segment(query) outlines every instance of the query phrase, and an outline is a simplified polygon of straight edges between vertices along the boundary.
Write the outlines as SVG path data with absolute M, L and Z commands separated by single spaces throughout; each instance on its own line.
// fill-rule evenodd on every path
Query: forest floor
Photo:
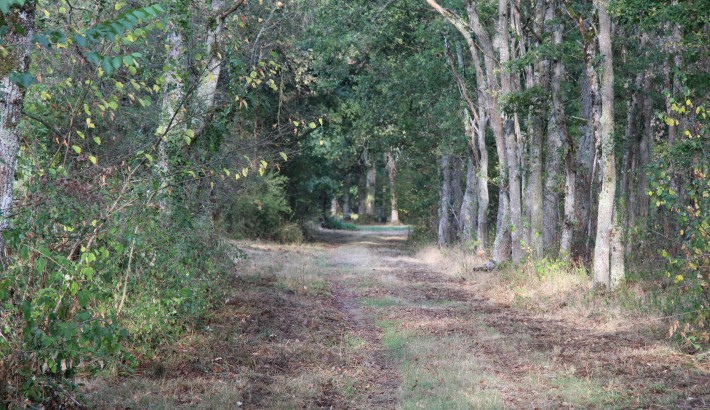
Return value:
M 229 297 L 204 328 L 162 348 L 156 358 L 129 377 L 91 382 L 85 389 L 91 408 L 118 409 L 169 408 L 257 409 L 320 408 L 405 409 L 536 408 L 710 408 L 710 365 L 675 350 L 653 321 L 612 319 L 596 310 L 585 310 L 562 303 L 557 309 L 541 311 L 487 297 L 481 285 L 497 272 L 481 272 L 468 268 L 453 271 L 451 261 L 435 250 L 414 252 L 405 247 L 407 230 L 380 229 L 369 231 L 318 231 L 317 243 L 295 246 L 246 242 L 235 243 L 249 258 L 234 258 L 235 270 Z

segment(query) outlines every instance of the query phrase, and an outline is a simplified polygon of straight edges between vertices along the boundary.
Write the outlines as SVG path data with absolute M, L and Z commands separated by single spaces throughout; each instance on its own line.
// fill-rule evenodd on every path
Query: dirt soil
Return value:
M 253 262 L 236 261 L 233 293 L 205 329 L 164 348 L 157 359 L 145 365 L 132 377 L 89 387 L 88 394 L 95 408 L 223 408 L 260 409 L 264 408 L 383 409 L 408 408 L 710 408 L 710 369 L 707 362 L 700 362 L 669 347 L 663 337 L 640 324 L 610 331 L 597 323 L 600 318 L 577 318 L 573 321 L 491 302 L 478 294 L 474 285 L 480 273 L 458 276 L 447 274 L 420 260 L 405 249 L 406 231 L 320 231 L 315 235 L 319 244 L 302 247 L 240 243 Z M 418 340 L 428 340 L 432 346 L 451 346 L 459 352 L 455 360 L 475 362 L 477 378 L 466 385 L 466 378 L 454 385 L 455 375 L 442 374 L 456 363 L 447 362 L 445 352 L 417 350 Z M 464 401 L 448 401 L 433 397 L 445 387 L 448 394 L 466 397 Z M 495 398 L 489 406 L 475 400 L 479 392 Z M 436 368 L 436 377 L 425 378 Z

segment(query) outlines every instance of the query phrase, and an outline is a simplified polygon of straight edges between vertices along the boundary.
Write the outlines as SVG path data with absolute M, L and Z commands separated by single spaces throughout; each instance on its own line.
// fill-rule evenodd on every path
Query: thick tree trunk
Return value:
M 441 162 L 442 181 L 440 199 L 439 214 L 438 237 L 438 246 L 443 247 L 449 244 L 451 240 L 450 235 L 450 214 L 451 192 L 451 179 L 450 156 L 449 152 L 447 151 L 442 153 Z
M 225 23 L 225 17 L 219 16 L 224 10 L 227 3 L 226 0 L 212 0 L 211 11 L 215 19 L 211 19 L 213 25 L 207 29 L 206 48 L 208 57 L 205 66 L 200 74 L 199 83 L 196 92 L 196 96 L 199 113 L 193 120 L 192 126 L 195 134 L 200 134 L 203 130 L 207 122 L 214 105 L 216 91 L 220 76 L 222 60 L 223 57 L 219 47 L 219 43 Z
M 375 218 L 375 210 L 376 188 L 376 161 L 369 161 L 367 165 L 366 188 L 365 209 L 366 219 L 369 221 L 373 221 Z
M 9 51 L 3 59 L 3 66 L 0 75 L 0 260 L 4 254 L 5 246 L 3 234 L 9 227 L 9 218 L 12 214 L 13 202 L 13 192 L 17 157 L 19 150 L 18 126 L 24 102 L 25 90 L 12 82 L 9 77 L 12 72 L 25 73 L 29 70 L 33 36 L 36 5 L 35 1 L 31 0 L 21 7 L 13 7 L 4 17 L 8 30 L 4 35 L 4 41 Z
M 390 194 L 390 214 L 389 223 L 396 225 L 400 223 L 397 205 L 397 198 L 395 186 L 396 178 L 396 165 L 395 158 L 391 152 L 392 151 L 387 151 L 385 155 L 385 162 L 388 173 Z
M 360 170 L 360 173 L 358 183 L 358 221 L 363 222 L 366 218 L 366 211 L 365 213 L 366 205 L 366 201 L 367 193 L 366 189 L 367 185 L 366 179 L 367 179 L 366 173 L 366 169 L 363 165 Z
M 350 197 L 351 179 L 351 175 L 348 173 L 345 177 L 343 187 L 344 192 L 343 193 L 343 220 L 347 221 L 351 220 Z
M 601 85 L 601 91 L 602 111 L 599 125 L 600 129 L 600 137 L 602 170 L 602 185 L 599 195 L 596 239 L 594 253 L 594 283 L 603 285 L 611 289 L 623 278 L 623 272 L 618 271 L 620 265 L 623 269 L 623 264 L 616 259 L 620 253 L 623 259 L 623 252 L 618 224 L 620 219 L 615 213 L 616 174 L 614 152 L 614 89 L 613 56 L 611 42 L 611 24 L 607 9 L 607 0 L 595 0 L 599 17 L 599 29 L 598 36 L 600 53 L 604 60 L 602 64 L 603 70 Z M 613 282 L 611 274 L 611 266 L 615 268 Z M 612 250 L 612 239 L 614 239 L 614 247 Z

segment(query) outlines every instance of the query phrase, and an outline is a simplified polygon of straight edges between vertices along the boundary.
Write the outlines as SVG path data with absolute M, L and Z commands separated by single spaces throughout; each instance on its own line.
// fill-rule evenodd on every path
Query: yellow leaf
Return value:
M 683 276 L 679 274 L 678 276 L 677 274 L 674 280 L 674 284 L 675 282 L 676 284 L 681 281 L 683 280 Z
M 92 164 L 96 165 L 97 163 L 97 158 L 94 156 L 93 155 L 89 155 L 89 159 Z

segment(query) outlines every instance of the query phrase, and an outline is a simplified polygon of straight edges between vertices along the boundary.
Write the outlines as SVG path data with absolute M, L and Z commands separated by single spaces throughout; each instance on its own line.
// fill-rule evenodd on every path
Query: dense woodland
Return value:
M 710 3 L 706 0 L 282 0 L 124 0 L 0 0 L 0 266 L 0 407 L 73 400 L 76 376 L 108 371 L 126 372 L 164 341 L 190 328 L 219 297 L 226 258 L 221 238 L 248 238 L 292 243 L 307 240 L 315 222 L 336 228 L 366 223 L 411 224 L 410 240 L 463 248 L 491 260 L 487 267 L 556 260 L 588 270 L 591 282 L 611 291 L 640 281 L 664 295 L 662 308 L 677 339 L 692 353 L 707 346 L 710 293 L 710 142 L 707 107 L 710 90 Z

